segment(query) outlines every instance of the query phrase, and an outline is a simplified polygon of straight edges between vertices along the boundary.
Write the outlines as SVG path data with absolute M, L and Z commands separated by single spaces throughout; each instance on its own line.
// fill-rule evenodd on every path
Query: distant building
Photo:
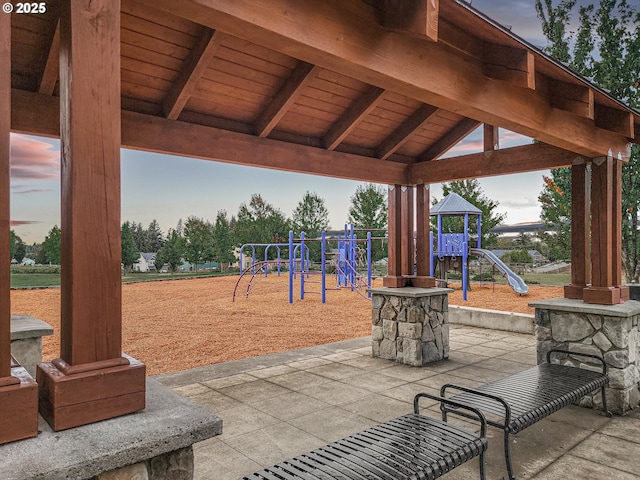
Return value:
M 156 271 L 155 262 L 156 257 L 157 253 L 141 253 L 139 258 L 137 262 L 133 264 L 133 272 L 145 272 Z

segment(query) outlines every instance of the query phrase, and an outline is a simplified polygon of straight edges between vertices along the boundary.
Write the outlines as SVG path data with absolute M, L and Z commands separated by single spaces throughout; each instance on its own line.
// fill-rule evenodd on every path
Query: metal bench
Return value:
M 482 413 L 472 407 L 421 392 L 414 399 L 414 413 L 388 421 L 315 450 L 243 477 L 243 480 L 283 480 L 296 479 L 315 480 L 354 479 L 363 480 L 436 479 L 474 457 L 479 456 L 481 480 L 486 480 L 484 455 L 487 448 L 486 431 L 486 422 Z M 479 434 L 473 433 L 440 420 L 419 414 L 419 399 L 425 397 L 441 402 L 452 408 L 465 410 L 465 416 L 478 420 L 480 425 Z
M 603 408 L 607 416 L 611 416 L 606 404 L 605 387 L 609 382 L 607 366 L 601 358 L 591 355 L 555 349 L 548 352 L 546 358 L 547 362 L 505 378 L 474 388 L 468 388 L 453 384 L 442 385 L 440 393 L 443 398 L 450 390 L 459 391 L 449 398 L 477 409 L 486 414 L 487 424 L 504 430 L 504 446 L 507 471 L 510 480 L 515 480 L 511 464 L 509 435 L 517 433 L 555 412 L 579 400 L 584 396 L 601 389 Z M 602 371 L 594 371 L 550 362 L 552 353 L 576 355 L 593 359 L 602 365 Z M 446 421 L 448 413 L 453 412 L 466 417 L 467 412 L 461 412 L 443 402 L 441 406 L 443 420 Z

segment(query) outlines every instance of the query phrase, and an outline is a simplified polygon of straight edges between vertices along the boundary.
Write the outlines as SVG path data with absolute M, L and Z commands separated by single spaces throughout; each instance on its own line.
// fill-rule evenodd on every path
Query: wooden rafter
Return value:
M 376 150 L 376 156 L 381 159 L 386 160 L 396 151 L 418 130 L 429 121 L 429 120 L 439 109 L 430 105 L 422 105 L 419 109 L 397 128 L 393 133 L 383 140 Z
M 632 113 L 600 105 L 596 105 L 595 112 L 595 123 L 600 127 L 620 134 L 630 138 L 635 138 L 634 125 L 634 118 Z
M 381 22 L 383 26 L 387 28 L 400 30 L 415 34 L 424 36 L 433 41 L 438 41 L 439 7 L 439 0 L 380 0 L 370 2 L 379 8 L 381 13 Z
M 202 75 L 210 64 L 222 42 L 223 37 L 222 33 L 205 27 L 191 54 L 185 62 L 185 64 L 178 77 L 163 103 L 163 110 L 167 119 L 177 119 L 189 99 Z
M 49 95 L 53 95 L 59 75 L 59 62 L 60 40 L 60 23 L 58 19 L 56 26 L 51 42 L 44 71 L 40 82 L 39 93 Z
M 485 43 L 483 59 L 485 74 L 489 77 L 506 81 L 516 85 L 531 89 L 535 89 L 535 62 L 534 55 L 526 49 L 509 47 Z
M 385 92 L 384 90 L 372 86 L 370 89 L 358 98 L 348 110 L 331 128 L 323 138 L 323 144 L 326 149 L 331 150 L 335 149 L 349 134 L 357 125 L 360 121 L 375 109 L 382 100 Z
M 549 99 L 554 107 L 571 112 L 577 115 L 593 120 L 595 117 L 594 108 L 595 110 L 595 97 L 593 88 L 583 85 L 556 80 L 543 77 L 544 81 L 538 80 L 538 84 L 544 82 L 544 84 L 539 86 L 546 91 Z
M 431 161 L 441 156 L 479 126 L 480 122 L 467 118 L 460 121 L 457 125 L 444 135 L 441 139 L 436 142 L 421 155 L 421 161 Z
M 482 63 L 446 45 L 419 37 L 386 30 L 380 26 L 374 8 L 369 9 L 359 0 L 345 0 L 339 3 L 315 2 L 292 2 L 285 0 L 256 0 L 248 3 L 226 2 L 204 2 L 200 0 L 184 0 L 178 10 L 173 0 L 137 0 L 144 4 L 192 20 L 315 65 L 350 76 L 391 91 L 399 92 L 428 104 L 538 139 L 543 142 L 591 157 L 602 155 L 609 150 L 627 160 L 630 154 L 630 138 L 596 126 L 588 119 L 554 107 L 544 93 L 487 77 Z M 309 23 L 309 17 L 318 20 Z
M 570 166 L 582 159 L 578 154 L 540 143 L 480 153 L 472 154 L 427 162 L 416 163 L 410 166 L 410 179 L 413 184 L 422 183 L 427 184 L 481 177 L 502 175 Z
M 262 113 L 255 123 L 255 132 L 257 136 L 262 137 L 268 136 L 282 118 L 296 101 L 304 89 L 316 75 L 320 69 L 313 65 L 308 64 L 300 61 L 285 83 Z

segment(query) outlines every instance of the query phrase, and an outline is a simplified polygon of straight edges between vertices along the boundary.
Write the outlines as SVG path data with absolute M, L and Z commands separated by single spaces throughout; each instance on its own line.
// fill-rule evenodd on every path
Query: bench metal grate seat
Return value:
M 607 415 L 611 415 L 607 409 L 605 387 L 609 382 L 606 364 L 598 357 L 559 350 L 552 350 L 547 355 L 547 362 L 496 381 L 474 388 L 468 388 L 450 384 L 444 385 L 441 389 L 441 395 L 445 397 L 448 390 L 456 390 L 462 392 L 452 395 L 451 399 L 482 411 L 487 417 L 487 423 L 504 431 L 505 455 L 509 478 L 514 479 L 511 465 L 508 436 L 519 432 L 557 411 L 578 401 L 584 396 L 600 389 L 602 394 L 603 407 Z M 550 363 L 552 353 L 570 354 L 593 358 L 602 364 L 602 371 L 593 371 L 565 365 Z M 443 419 L 454 410 L 442 404 Z M 464 413 L 455 412 L 464 416 Z
M 474 457 L 480 457 L 480 478 L 484 480 L 484 453 L 487 448 L 484 420 L 479 412 L 475 412 L 481 421 L 480 435 L 439 420 L 413 413 L 380 424 L 310 452 L 243 477 L 243 480 L 288 480 L 292 479 L 321 480 L 349 479 L 368 480 L 382 479 L 401 480 L 436 479 Z M 419 394 L 414 401 L 415 406 L 421 396 L 442 400 L 426 394 Z M 457 402 L 452 402 L 452 406 L 458 406 Z

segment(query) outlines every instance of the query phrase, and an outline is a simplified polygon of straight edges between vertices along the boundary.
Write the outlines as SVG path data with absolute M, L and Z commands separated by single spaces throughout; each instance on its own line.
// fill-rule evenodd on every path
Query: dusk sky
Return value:
M 145 228 L 154 218 L 158 221 L 164 233 L 170 228 L 174 228 L 179 220 L 194 215 L 214 222 L 218 210 L 226 210 L 230 216 L 236 214 L 241 203 L 249 201 L 252 194 L 259 193 L 264 199 L 290 216 L 292 212 L 307 190 L 316 193 L 325 199 L 332 230 L 342 228 L 347 219 L 350 200 L 360 182 L 284 172 L 122 149 L 122 220 L 141 222 Z M 59 140 L 11 134 L 11 226 L 26 243 L 41 242 L 54 224 L 60 224 Z M 543 186 L 542 176 L 548 171 L 481 179 L 481 186 L 487 196 L 499 203 L 498 212 L 507 214 L 506 223 L 538 221 L 540 210 L 537 198 Z M 533 0 L 473 0 L 473 6 L 498 22 L 512 27 L 513 32 L 537 47 L 543 47 L 545 43 L 536 14 Z M 469 153 L 482 150 L 480 130 L 467 138 L 450 153 Z M 501 146 L 506 147 L 531 141 L 501 129 Z M 433 196 L 441 198 L 441 187 L 433 184 L 431 191 Z

